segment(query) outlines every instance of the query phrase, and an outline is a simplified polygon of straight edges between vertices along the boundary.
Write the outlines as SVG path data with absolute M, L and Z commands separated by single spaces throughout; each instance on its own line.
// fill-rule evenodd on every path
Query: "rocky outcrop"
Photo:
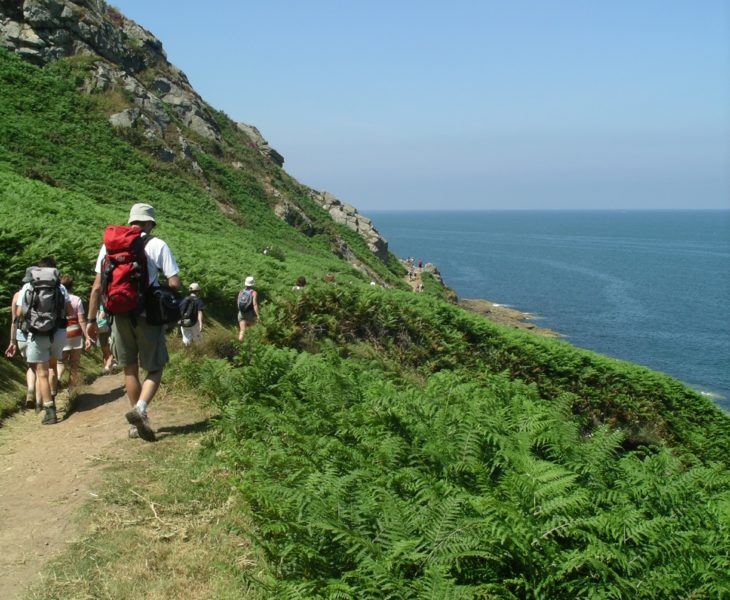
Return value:
M 238 129 L 244 133 L 249 138 L 256 149 L 263 155 L 267 157 L 280 167 L 282 167 L 284 163 L 284 157 L 271 147 L 261 134 L 259 130 L 254 126 L 243 123 L 237 123 Z
M 84 86 L 87 93 L 121 92 L 131 105 L 110 115 L 110 121 L 115 128 L 138 129 L 148 138 L 158 140 L 159 147 L 155 154 L 164 161 L 178 158 L 191 160 L 194 172 L 200 171 L 192 159 L 190 148 L 196 136 L 205 141 L 221 142 L 220 131 L 207 105 L 191 86 L 185 74 L 167 61 L 161 42 L 150 33 L 101 0 L 0 0 L 0 43 L 35 64 L 42 65 L 60 58 L 80 55 L 90 57 L 89 76 Z M 280 167 L 284 158 L 270 146 L 256 129 L 248 126 L 254 135 L 256 148 Z
M 496 304 L 487 300 L 477 299 L 462 299 L 457 303 L 465 309 L 483 316 L 496 323 L 517 329 L 526 330 L 545 337 L 561 337 L 561 334 L 549 329 L 539 327 L 531 321 L 536 317 L 534 315 Z
M 162 161 L 186 160 L 192 172 L 202 176 L 203 171 L 195 160 L 195 148 L 215 146 L 213 152 L 222 153 L 225 145 L 215 114 L 195 91 L 183 72 L 168 62 L 162 43 L 149 32 L 101 0 L 0 0 L 0 44 L 39 66 L 66 57 L 83 57 L 77 62 L 86 69 L 83 90 L 90 95 L 106 95 L 110 124 L 123 132 L 142 134 L 147 141 L 144 148 Z M 388 261 L 388 246 L 369 220 L 358 213 L 355 208 L 336 199 L 330 194 L 311 191 L 313 199 L 329 213 L 335 222 L 343 224 L 361 235 L 370 249 L 383 263 Z M 275 215 L 311 237 L 317 233 L 312 221 L 296 203 L 270 189 Z M 270 146 L 256 127 L 243 123 L 236 123 L 237 132 L 260 154 L 279 167 L 283 166 L 284 157 Z M 333 251 L 359 269 L 368 271 L 343 240 L 338 239 Z M 229 162 L 233 168 L 243 168 L 243 163 L 235 159 Z
M 28 60 L 37 64 L 43 64 L 62 57 L 82 54 L 97 55 L 133 73 L 160 62 L 166 62 L 166 57 L 159 40 L 135 23 L 129 20 L 101 0 L 1 0 L 0 5 L 0 39 L 5 46 L 19 53 Z
M 365 241 L 372 252 L 385 263 L 388 259 L 388 243 L 373 226 L 372 221 L 359 213 L 356 208 L 339 200 L 328 192 L 319 192 L 312 190 L 311 197 L 316 203 L 329 213 L 334 221 L 344 225 L 358 233 Z
M 273 208 L 275 215 L 291 226 L 301 231 L 306 235 L 310 237 L 317 233 L 310 218 L 300 209 L 286 199 L 279 199 Z
M 423 272 L 430 273 L 433 277 L 439 284 L 444 285 L 444 282 L 441 274 L 437 266 L 432 263 L 427 263 L 422 267 Z

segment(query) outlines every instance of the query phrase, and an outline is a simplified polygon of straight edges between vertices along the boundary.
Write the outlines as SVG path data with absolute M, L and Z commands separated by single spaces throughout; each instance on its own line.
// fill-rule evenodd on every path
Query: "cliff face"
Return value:
M 168 61 L 161 42 L 149 32 L 101 0 L 0 0 L 0 44 L 38 66 L 64 58 L 76 57 L 78 64 L 85 69 L 82 89 L 87 93 L 107 96 L 109 122 L 118 130 L 139 132 L 158 160 L 185 163 L 191 171 L 204 178 L 202 170 L 195 159 L 195 150 L 201 143 L 220 148 L 227 145 L 221 130 L 221 118 L 238 135 L 242 144 L 254 149 L 266 161 L 278 167 L 284 164 L 284 157 L 270 146 L 256 127 L 243 123 L 234 123 L 210 108 L 193 88 L 184 73 Z M 335 222 L 346 225 L 361 235 L 372 252 L 385 263 L 388 257 L 387 243 L 358 211 L 326 194 L 309 190 L 311 197 L 330 214 Z M 269 192 L 272 208 L 277 216 L 310 236 L 315 232 L 305 211 L 291 199 L 284 197 L 266 180 L 261 185 Z M 347 257 L 352 254 L 341 239 L 332 246 L 336 254 Z M 230 164 L 235 169 L 244 168 L 245 161 L 233 158 Z M 233 155 L 236 150 L 228 146 L 225 151 Z
M 327 211 L 335 222 L 342 224 L 356 232 L 366 241 L 370 250 L 383 261 L 387 262 L 388 252 L 388 246 L 387 242 L 374 227 L 371 220 L 360 214 L 355 207 L 342 202 L 329 193 L 312 191 L 311 196 L 314 201 Z

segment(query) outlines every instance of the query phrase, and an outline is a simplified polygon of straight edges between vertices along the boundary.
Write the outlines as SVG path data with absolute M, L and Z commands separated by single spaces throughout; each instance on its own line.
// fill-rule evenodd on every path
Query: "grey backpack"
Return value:
M 251 307 L 253 303 L 253 290 L 249 288 L 243 288 L 239 293 L 237 303 L 238 308 L 239 312 L 243 313 Z
M 33 267 L 29 270 L 32 278 L 30 282 L 30 289 L 26 291 L 24 302 L 26 308 L 24 317 L 28 331 L 34 334 L 51 335 L 65 322 L 65 299 L 60 286 L 60 277 L 57 269 L 48 267 Z

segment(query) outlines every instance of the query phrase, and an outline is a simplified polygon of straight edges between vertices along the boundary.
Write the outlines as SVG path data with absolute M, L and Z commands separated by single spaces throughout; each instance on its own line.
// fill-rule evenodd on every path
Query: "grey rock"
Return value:
M 155 156 L 160 160 L 164 162 L 172 162 L 175 158 L 175 154 L 172 150 L 167 147 L 162 147 L 155 152 Z
M 312 190 L 310 196 L 317 204 L 327 211 L 335 222 L 346 226 L 355 231 L 365 240 L 371 252 L 384 262 L 388 261 L 388 243 L 378 232 L 372 224 L 371 220 L 360 215 L 354 206 L 342 202 L 329 192 L 319 192 Z
M 238 129 L 244 133 L 258 150 L 263 155 L 279 166 L 282 167 L 284 163 L 284 157 L 269 145 L 256 127 L 243 123 L 237 123 Z
M 42 40 L 29 24 L 23 25 L 18 38 L 19 43 L 35 48 L 42 48 L 48 45 L 43 39 Z
M 426 263 L 423 268 L 423 272 L 424 271 L 431 274 L 439 283 L 444 284 L 443 279 L 438 268 L 434 264 L 430 263 Z
M 64 5 L 63 9 L 59 17 L 60 19 L 65 20 L 70 20 L 78 18 L 77 13 L 68 5 Z
M 301 231 L 306 235 L 310 237 L 315 234 L 315 229 L 311 220 L 306 214 L 297 207 L 285 199 L 281 199 L 274 207 L 274 214 L 291 226 Z
M 7 47 L 13 47 L 18 42 L 21 31 L 21 24 L 15 21 L 10 20 L 0 21 L 0 40 L 1 38 Z
M 23 16 L 26 22 L 37 27 L 48 28 L 54 26 L 56 20 L 61 14 L 64 7 L 64 2 L 55 0 L 25 0 L 23 3 Z
M 205 138 L 219 141 L 220 139 L 218 132 L 213 127 L 211 124 L 197 114 L 193 114 L 188 116 L 186 124 L 189 128 L 199 135 Z
M 134 108 L 130 108 L 118 113 L 114 114 L 109 117 L 109 120 L 113 127 L 128 128 L 133 127 L 140 115 L 139 109 Z

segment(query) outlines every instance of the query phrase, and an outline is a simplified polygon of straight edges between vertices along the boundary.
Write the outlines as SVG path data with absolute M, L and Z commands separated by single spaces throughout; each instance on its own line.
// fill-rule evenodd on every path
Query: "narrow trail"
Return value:
M 414 266 L 409 268 L 413 272 L 414 276 L 412 279 L 407 273 L 403 278 L 404 281 L 409 284 L 413 291 L 417 291 L 422 283 L 422 276 L 423 268 Z
M 32 410 L 21 413 L 7 420 L 0 429 L 0 599 L 20 598 L 27 588 L 38 581 L 41 568 L 79 534 L 79 526 L 75 514 L 82 504 L 96 497 L 95 490 L 101 479 L 101 466 L 111 455 L 119 455 L 145 442 L 141 440 L 126 440 L 128 427 L 123 415 L 129 406 L 123 388 L 123 374 L 102 376 L 83 389 L 71 414 L 57 425 L 43 426 Z M 154 402 L 151 412 L 154 427 L 180 424 L 191 418 L 190 414 L 181 414 L 175 410 L 174 403 Z

